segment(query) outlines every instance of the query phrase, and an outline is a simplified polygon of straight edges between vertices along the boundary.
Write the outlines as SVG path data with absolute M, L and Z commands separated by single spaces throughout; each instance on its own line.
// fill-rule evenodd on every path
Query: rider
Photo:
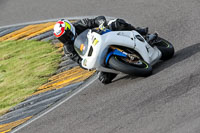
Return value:
M 63 19 L 60 20 L 55 24 L 54 29 L 54 34 L 58 40 L 62 42 L 64 45 L 64 47 L 63 47 L 65 55 L 69 57 L 74 61 L 77 62 L 81 67 L 81 58 L 76 52 L 73 45 L 76 37 L 78 35 L 87 29 L 90 29 L 98 27 L 100 24 L 104 23 L 105 26 L 111 30 L 113 31 L 130 30 L 128 31 L 135 30 L 140 33 L 140 34 L 145 36 L 148 32 L 148 28 L 142 28 L 138 27 L 136 28 L 130 24 L 128 24 L 125 20 L 121 19 L 109 20 L 111 21 L 107 22 L 105 17 L 103 16 L 98 16 L 97 18 L 91 19 L 88 18 L 82 19 L 72 24 L 72 23 L 67 20 Z M 118 74 L 104 72 L 100 72 L 99 75 L 99 79 L 102 83 L 106 84 L 111 82 L 116 76 Z

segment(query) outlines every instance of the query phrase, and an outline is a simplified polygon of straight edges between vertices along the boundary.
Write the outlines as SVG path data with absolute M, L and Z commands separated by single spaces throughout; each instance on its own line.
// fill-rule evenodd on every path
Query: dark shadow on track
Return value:
M 126 79 L 135 80 L 139 78 L 145 78 L 143 77 L 133 76 L 129 75 L 126 75 L 122 76 L 119 77 L 117 75 L 117 79 L 116 77 L 112 82 L 113 83 L 123 79 Z
M 180 62 L 187 59 L 188 58 L 194 55 L 199 52 L 200 52 L 200 43 L 196 44 L 195 44 L 180 50 L 176 52 L 175 53 L 174 57 L 173 57 L 170 59 L 166 61 L 162 61 L 157 64 L 154 66 L 153 67 L 153 74 L 159 73 L 161 71 L 167 68 Z

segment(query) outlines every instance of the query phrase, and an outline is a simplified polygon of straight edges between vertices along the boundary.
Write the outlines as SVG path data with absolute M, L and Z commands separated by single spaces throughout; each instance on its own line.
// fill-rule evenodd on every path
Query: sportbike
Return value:
M 131 75 L 142 76 L 147 76 L 151 75 L 152 71 L 152 65 L 156 64 L 160 60 L 167 60 L 173 57 L 174 53 L 174 48 L 172 44 L 166 40 L 160 37 L 158 37 L 152 41 L 148 41 L 145 37 L 141 35 L 136 31 L 111 31 L 107 29 L 102 25 L 97 29 L 89 29 L 78 35 L 75 41 L 74 47 L 76 51 L 82 59 L 82 67 L 89 70 L 93 70 L 95 69 L 99 71 L 114 73 L 120 73 L 120 72 Z

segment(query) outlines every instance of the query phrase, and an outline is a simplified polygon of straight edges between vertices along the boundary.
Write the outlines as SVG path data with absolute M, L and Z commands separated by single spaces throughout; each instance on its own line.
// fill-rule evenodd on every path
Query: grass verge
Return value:
M 48 81 L 48 78 L 54 74 L 58 65 L 60 60 L 61 54 L 54 46 L 47 42 L 35 41 L 28 41 L 22 40 L 24 41 L 12 41 L 0 42 L 0 116 L 9 110 L 8 109 L 14 106 L 19 103 L 25 99 L 30 95 L 35 92 L 37 88 Z

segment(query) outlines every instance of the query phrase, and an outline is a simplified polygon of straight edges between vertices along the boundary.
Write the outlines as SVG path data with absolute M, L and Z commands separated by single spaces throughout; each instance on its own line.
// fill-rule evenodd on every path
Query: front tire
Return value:
M 152 69 L 151 65 L 150 65 L 144 61 L 142 60 L 140 60 L 140 64 L 131 64 L 130 62 L 126 62 L 124 59 L 126 58 L 119 56 L 114 56 L 116 55 L 112 56 L 111 55 L 109 62 L 109 66 L 114 69 L 122 72 L 126 74 L 140 76 L 144 77 L 148 76 L 152 74 Z

